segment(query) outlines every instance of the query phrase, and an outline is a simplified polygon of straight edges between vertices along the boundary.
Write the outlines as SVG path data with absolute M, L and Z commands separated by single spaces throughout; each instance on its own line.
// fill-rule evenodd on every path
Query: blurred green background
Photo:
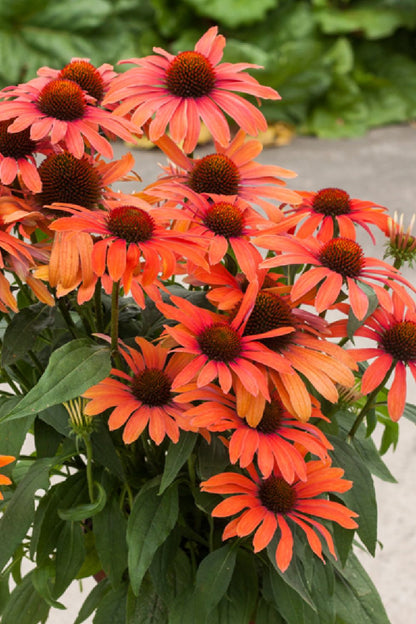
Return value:
M 0 86 L 22 82 L 34 77 L 38 68 L 43 65 L 61 69 L 73 56 L 89 57 L 95 66 L 106 62 L 115 65 L 118 60 L 150 54 L 153 46 L 163 47 L 173 52 L 193 48 L 196 41 L 210 26 L 217 24 L 221 33 L 227 37 L 225 60 L 233 62 L 252 62 L 264 66 L 264 71 L 252 71 L 258 80 L 277 89 L 283 98 L 278 104 L 263 102 L 262 110 L 270 122 L 283 121 L 295 126 L 297 132 L 327 137 L 358 136 L 371 127 L 416 119 L 416 0 L 83 0 L 0 0 Z M 122 65 L 120 71 L 131 66 Z

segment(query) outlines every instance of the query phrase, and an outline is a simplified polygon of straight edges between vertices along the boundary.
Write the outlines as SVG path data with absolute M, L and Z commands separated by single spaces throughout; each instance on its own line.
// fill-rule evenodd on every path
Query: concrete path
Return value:
M 388 207 L 391 214 L 396 210 L 406 214 L 405 225 L 416 210 L 416 129 L 410 126 L 394 126 L 387 128 L 374 130 L 364 137 L 343 140 L 325 141 L 310 137 L 297 137 L 290 145 L 277 148 L 266 148 L 258 159 L 261 163 L 274 164 L 297 171 L 298 178 L 291 180 L 289 186 L 294 189 L 305 190 L 318 190 L 327 186 L 340 187 L 347 191 L 351 197 L 374 201 Z M 416 574 L 416 427 L 403 419 L 400 424 L 401 431 L 399 443 L 395 453 L 389 452 L 384 458 L 399 484 L 387 484 L 376 480 L 379 509 L 379 539 L 383 547 L 378 549 L 375 559 L 363 554 L 361 559 L 381 595 L 392 624 L 398 624 L 416 622 Z M 135 169 L 145 184 L 154 181 L 158 174 L 158 163 L 166 164 L 164 155 L 154 151 L 133 150 L 136 162 Z M 47 624 L 72 624 L 87 592 L 80 598 L 78 588 L 74 585 L 62 600 L 69 608 L 68 612 L 52 610 Z M 407 401 L 416 403 L 416 390 L 414 382 L 410 380 L 410 391 Z M 378 237 L 378 251 L 371 250 L 371 255 L 383 258 L 382 239 Z M 406 276 L 416 283 L 416 270 L 406 270 Z M 364 243 L 368 253 L 372 244 L 366 236 L 359 241 Z M 122 187 L 137 190 L 141 188 L 137 183 Z M 118 144 L 116 151 L 119 156 L 126 148 Z M 210 153 L 210 146 L 202 148 L 204 153 Z

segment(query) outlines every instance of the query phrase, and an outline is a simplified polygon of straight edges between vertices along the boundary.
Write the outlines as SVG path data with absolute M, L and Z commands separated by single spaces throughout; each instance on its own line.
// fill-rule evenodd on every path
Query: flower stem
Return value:
M 368 413 L 375 405 L 375 400 L 380 389 L 384 387 L 390 376 L 395 367 L 395 363 L 394 362 L 386 374 L 382 382 L 368 395 L 367 400 L 365 404 L 358 415 L 351 428 L 348 434 L 347 439 L 348 442 L 351 442 L 363 420 Z
M 118 281 L 113 283 L 112 294 L 111 317 L 111 354 L 115 361 L 118 367 L 121 368 L 121 362 L 119 354 L 118 345 L 119 304 L 120 281 Z
M 104 332 L 104 323 L 102 306 L 101 291 L 101 281 L 102 280 L 98 279 L 95 289 L 94 296 L 95 312 L 95 316 L 97 324 L 97 329 L 100 333 Z
M 89 497 L 92 504 L 94 501 L 94 484 L 92 472 L 92 446 L 89 434 L 82 437 L 85 445 L 87 461 L 86 468 L 86 472 L 88 487 Z

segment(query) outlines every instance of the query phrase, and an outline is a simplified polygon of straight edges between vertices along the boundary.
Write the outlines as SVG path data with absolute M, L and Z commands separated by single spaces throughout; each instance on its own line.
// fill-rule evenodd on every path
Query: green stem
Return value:
M 87 462 L 86 467 L 86 471 L 89 497 L 92 504 L 94 501 L 94 484 L 92 470 L 92 458 L 93 454 L 91 441 L 89 435 L 84 435 L 83 437 L 84 445 L 85 443 Z
M 102 292 L 101 287 L 101 281 L 102 280 L 98 279 L 95 289 L 94 296 L 95 316 L 97 325 L 98 332 L 103 333 L 104 331 L 104 322 L 102 306 L 102 300 L 101 296 Z
M 76 331 L 76 327 L 72 319 L 66 306 L 66 302 L 58 297 L 57 301 L 59 309 L 66 324 L 68 329 L 72 335 L 75 339 L 78 337 Z
M 119 311 L 119 303 L 120 285 L 120 281 L 113 283 L 112 294 L 111 317 L 111 354 L 115 361 L 118 367 L 121 368 L 121 362 L 118 347 L 118 333 Z
M 353 424 L 353 425 L 347 436 L 347 441 L 351 442 L 363 420 L 368 413 L 374 406 L 376 397 L 380 389 L 384 387 L 390 376 L 395 367 L 395 363 L 394 362 L 386 374 L 383 380 L 368 396 L 365 404 L 361 410 Z

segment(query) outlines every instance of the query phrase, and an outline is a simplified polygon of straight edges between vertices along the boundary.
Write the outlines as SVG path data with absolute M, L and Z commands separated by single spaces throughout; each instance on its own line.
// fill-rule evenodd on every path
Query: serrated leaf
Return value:
M 126 532 L 127 522 L 119 506 L 117 499 L 113 496 L 108 500 L 106 505 L 102 511 L 93 517 L 93 527 L 97 552 L 103 568 L 114 588 L 121 582 L 123 574 L 127 566 L 127 553 Z
M 6 330 L 3 340 L 3 344 L 1 356 L 2 367 L 13 364 L 24 355 L 33 347 L 34 337 L 47 328 L 52 326 L 54 322 L 53 308 L 39 303 L 25 308 L 18 313 L 14 315 Z
M 194 448 L 197 440 L 197 435 L 191 432 L 181 432 L 180 438 L 177 443 L 170 442 L 165 461 L 165 465 L 159 490 L 159 494 L 162 494 L 169 485 L 173 482 L 183 465 L 187 460 Z
M 99 382 L 109 374 L 111 369 L 110 354 L 109 349 L 105 346 L 98 346 L 85 339 L 78 339 L 64 345 L 52 353 L 47 367 L 39 381 L 4 419 L 11 420 L 39 412 L 73 398 L 77 397 L 93 385 Z
M 337 437 L 329 435 L 328 438 L 334 446 L 334 450 L 329 452 L 335 465 L 345 469 L 345 478 L 353 481 L 353 487 L 345 493 L 337 493 L 337 497 L 341 499 L 348 507 L 359 514 L 357 532 L 360 538 L 372 555 L 374 556 L 377 542 L 377 505 L 373 480 L 370 472 L 358 453 L 353 447 Z
M 24 538 L 33 520 L 34 512 L 34 497 L 35 493 L 38 489 L 42 489 L 46 490 L 49 484 L 49 471 L 52 465 L 57 462 L 57 458 L 50 458 L 46 459 L 41 459 L 32 464 L 24 478 L 20 482 L 9 503 L 0 521 L 0 530 L 3 535 L 7 535 L 7 539 L 0 540 L 0 569 L 2 569 L 15 550 Z
M 95 481 L 94 485 L 98 490 L 98 495 L 94 501 L 90 503 L 81 504 L 71 508 L 58 508 L 58 516 L 63 520 L 76 521 L 80 521 L 91 518 L 103 510 L 107 500 L 107 495 L 105 490 L 101 484 Z
M 136 497 L 128 520 L 127 531 L 128 557 L 128 565 L 133 592 L 137 595 L 143 578 L 151 563 L 155 552 L 168 536 L 176 523 L 179 511 L 177 486 L 173 485 L 165 491 L 161 497 L 157 495 L 157 486 L 143 488 Z
M 49 611 L 49 606 L 36 590 L 32 582 L 32 577 L 33 573 L 29 573 L 24 578 L 20 584 L 15 587 L 4 610 L 2 618 L 2 624 L 35 624 L 45 621 Z

